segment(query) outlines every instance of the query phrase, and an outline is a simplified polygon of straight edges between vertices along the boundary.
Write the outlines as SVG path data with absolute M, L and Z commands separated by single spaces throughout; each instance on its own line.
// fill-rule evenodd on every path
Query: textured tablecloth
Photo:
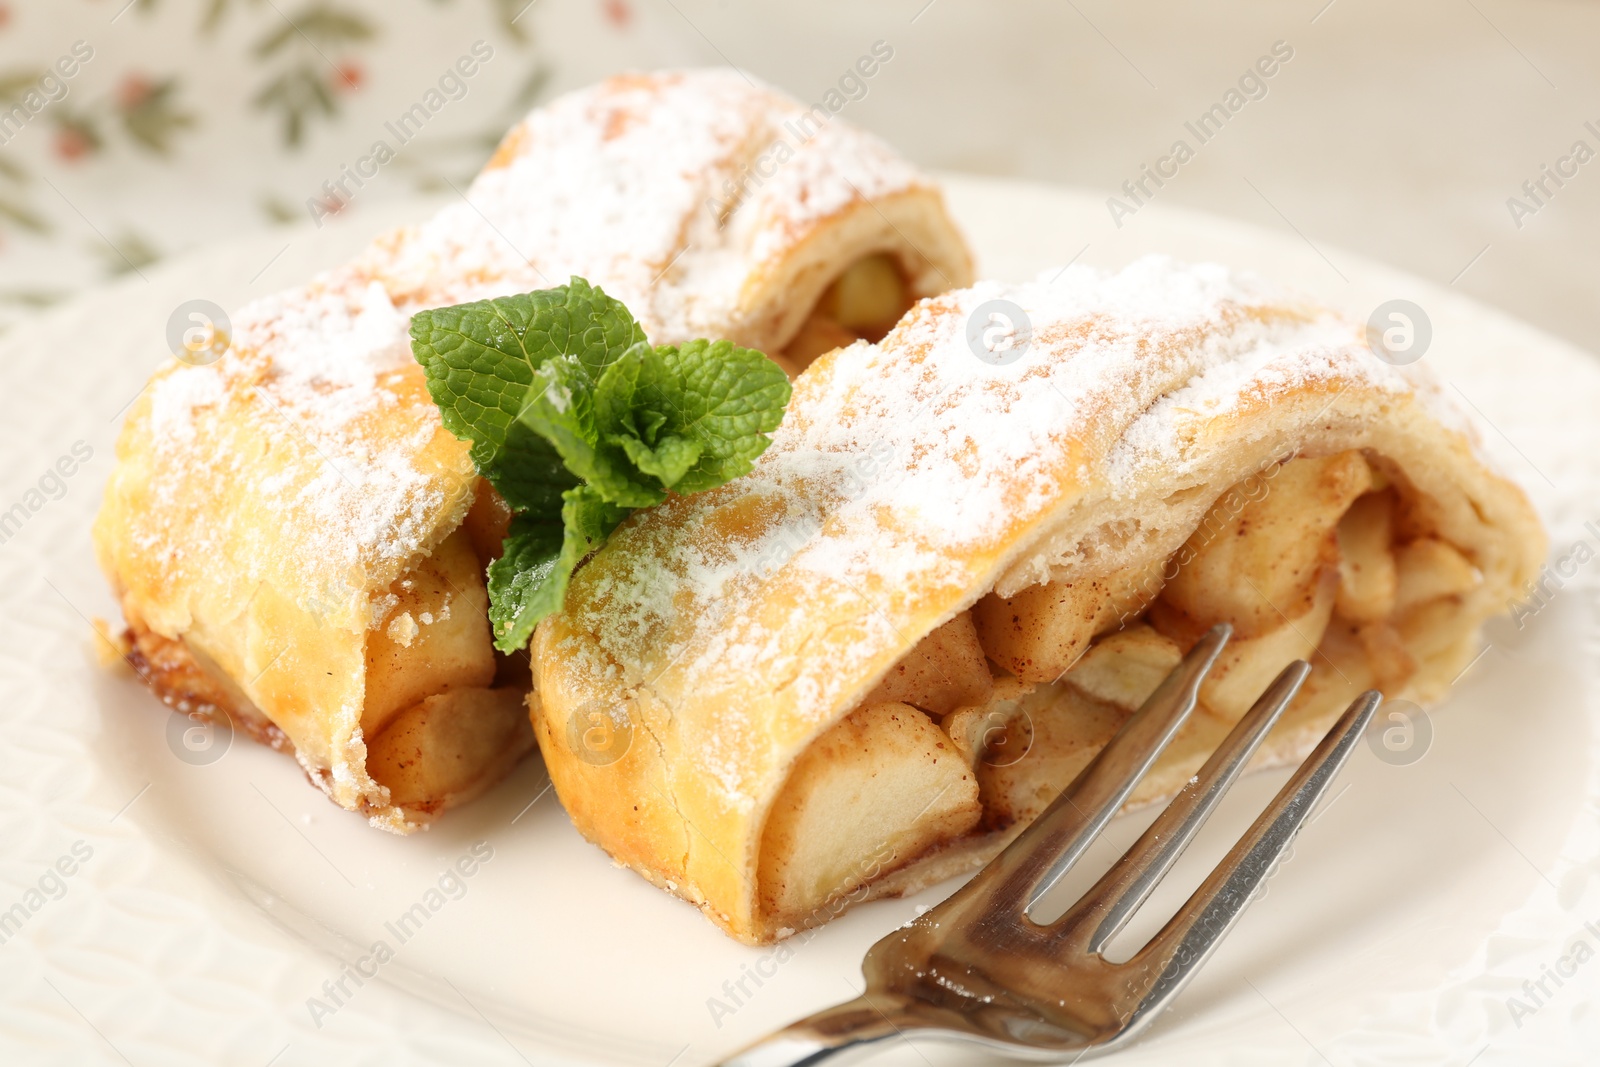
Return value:
M 812 102 L 839 90 L 843 116 L 876 130 L 926 166 L 1062 181 L 1116 195 L 1105 225 L 1138 226 L 1138 206 L 1155 198 L 1292 230 L 1326 253 L 1334 273 L 1342 245 L 1468 292 L 1593 349 L 1600 348 L 1600 307 L 1588 296 L 1599 267 L 1600 71 L 1591 51 L 1600 34 L 1600 5 L 1552 0 L 1421 0 L 1403 5 L 1364 0 L 1216 4 L 927 0 L 721 3 L 703 0 L 0 0 L 0 96 L 24 107 L 0 119 L 0 321 L 180 250 L 319 214 L 353 226 L 381 199 L 465 184 L 502 130 L 529 104 L 624 68 L 731 62 Z M 851 66 L 879 40 L 894 54 L 871 79 L 852 79 Z M 348 176 L 384 140 L 396 155 L 360 185 Z M 395 126 L 421 103 L 427 122 Z

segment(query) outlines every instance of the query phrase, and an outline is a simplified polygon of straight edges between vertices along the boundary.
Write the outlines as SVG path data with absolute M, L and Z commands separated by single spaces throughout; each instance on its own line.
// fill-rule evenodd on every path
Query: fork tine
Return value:
M 1179 911 L 1126 966 L 1161 971 L 1131 1017 L 1127 1029 L 1117 1037 L 1119 1043 L 1140 1029 L 1185 985 L 1236 922 L 1348 760 L 1383 697 L 1375 690 L 1358 696 L 1258 818 Z
M 1131 848 L 1061 920 L 1063 927 L 1090 920 L 1103 911 L 1103 917 L 1087 943 L 1087 951 L 1098 952 L 1117 934 L 1164 877 L 1214 811 L 1311 672 L 1310 665 L 1301 659 L 1286 667 L 1227 736 L 1194 778 L 1190 780 Z
M 1233 631 L 1228 624 L 1220 624 L 1209 631 L 1074 780 L 989 866 L 995 871 L 1024 871 L 1032 884 L 1022 911 L 1030 910 L 1075 864 L 1122 805 L 1191 713 L 1197 701 L 1199 687 Z M 1055 856 L 1037 880 L 1030 875 L 1040 856 Z

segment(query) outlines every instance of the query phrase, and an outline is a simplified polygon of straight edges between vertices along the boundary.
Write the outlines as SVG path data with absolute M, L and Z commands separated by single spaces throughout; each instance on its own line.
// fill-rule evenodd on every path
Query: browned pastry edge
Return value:
M 254 740 L 275 750 L 293 755 L 294 747 L 284 732 L 254 707 L 241 704 L 226 687 L 200 665 L 182 641 L 167 638 L 150 630 L 134 618 L 121 633 L 127 651 L 124 658 L 150 690 L 176 713 L 219 724 L 223 721 L 240 728 Z
M 175 713 L 201 721 L 241 728 L 252 740 L 278 752 L 295 757 L 295 747 L 283 730 L 252 705 L 231 693 L 225 684 L 199 664 L 184 643 L 155 633 L 134 618 L 120 634 L 121 643 L 127 648 L 123 658 L 151 692 Z M 306 771 L 308 781 L 325 793 L 315 774 Z M 365 805 L 358 813 L 368 817 L 377 811 L 371 805 Z M 421 809 L 431 815 L 436 804 Z
M 296 757 L 295 745 L 281 729 L 223 679 L 205 668 L 181 639 L 169 639 L 147 628 L 132 611 L 126 613 L 129 622 L 117 639 L 124 659 L 148 689 L 174 712 L 194 720 L 240 728 L 255 741 L 277 751 Z M 425 802 L 409 802 L 404 806 L 413 817 L 431 818 L 446 809 L 474 799 L 500 780 L 499 774 L 473 788 Z M 531 724 L 526 722 L 527 744 L 514 746 L 510 762 L 514 763 L 534 748 Z M 310 771 L 300 764 L 310 783 L 326 794 L 327 771 Z M 356 813 L 369 818 L 381 814 L 381 808 L 363 800 Z

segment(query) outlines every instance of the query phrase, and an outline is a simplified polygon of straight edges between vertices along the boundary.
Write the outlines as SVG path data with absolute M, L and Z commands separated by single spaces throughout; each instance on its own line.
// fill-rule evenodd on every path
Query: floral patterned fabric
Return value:
M 692 62 L 672 26 L 656 27 L 629 0 L 108 0 L 0 0 L 0 326 L 107 277 L 134 273 L 182 249 L 229 239 L 263 226 L 328 220 L 387 198 L 465 186 L 508 126 L 530 107 L 553 94 L 625 68 Z

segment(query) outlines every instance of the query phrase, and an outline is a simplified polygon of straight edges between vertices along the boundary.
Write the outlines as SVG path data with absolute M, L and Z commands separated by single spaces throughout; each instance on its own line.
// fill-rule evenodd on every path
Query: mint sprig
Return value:
M 502 556 L 489 566 L 488 586 L 496 647 L 507 653 L 525 646 L 539 620 L 560 609 L 573 571 L 633 509 L 658 504 L 671 492 L 683 495 L 709 490 L 748 472 L 778 426 L 792 391 L 783 370 L 761 353 L 721 341 L 696 340 L 681 346 L 652 346 L 623 304 L 576 276 L 564 287 L 418 312 L 411 322 L 412 347 L 446 428 L 471 444 L 471 457 L 514 512 Z

